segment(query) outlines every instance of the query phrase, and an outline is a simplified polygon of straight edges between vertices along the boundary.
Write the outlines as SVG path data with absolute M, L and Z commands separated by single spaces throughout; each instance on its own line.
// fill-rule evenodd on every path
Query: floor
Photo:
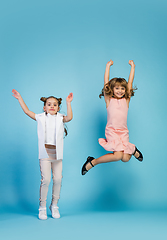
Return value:
M 72 240 L 93 239 L 99 240 L 101 239 L 106 240 L 111 239 L 115 240 L 126 239 L 130 240 L 147 239 L 158 240 L 156 239 L 167 240 L 167 212 L 159 211 L 124 211 L 102 212 L 98 211 L 80 212 L 72 212 L 69 211 L 65 212 L 61 212 L 61 219 L 52 219 L 50 214 L 48 211 L 48 219 L 43 221 L 37 219 L 37 212 L 24 212 L 2 213 L 0 216 L 0 239 L 9 240 L 15 239 L 20 240 L 25 239 L 38 240 L 49 239 L 49 238 L 61 240 L 72 239 Z

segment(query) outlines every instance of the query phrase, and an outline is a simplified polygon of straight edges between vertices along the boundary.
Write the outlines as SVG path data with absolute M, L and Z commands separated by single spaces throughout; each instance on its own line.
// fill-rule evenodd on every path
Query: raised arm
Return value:
M 129 94 L 130 92 L 133 87 L 133 83 L 135 72 L 135 65 L 133 60 L 129 60 L 129 64 L 131 67 L 131 68 L 128 81 L 128 88 Z
M 27 106 L 24 101 L 19 92 L 14 89 L 12 91 L 14 97 L 18 100 L 21 107 L 26 115 L 27 115 L 31 118 L 35 120 L 36 120 L 35 117 L 35 113 L 29 110 Z
M 73 93 L 70 93 L 66 99 L 67 109 L 67 116 L 64 116 L 63 121 L 64 122 L 68 122 L 72 120 L 73 116 L 71 105 L 71 101 L 73 100 Z
M 109 78 L 110 68 L 113 64 L 113 62 L 111 59 L 108 63 L 107 61 L 104 77 L 104 85 L 109 82 Z
M 113 61 L 111 59 L 108 63 L 107 61 L 104 77 L 104 85 L 105 87 L 105 83 L 106 85 L 109 81 L 110 67 L 113 65 Z M 105 94 L 105 90 L 104 93 L 104 97 L 106 104 L 106 109 L 108 106 L 110 101 L 110 97 Z

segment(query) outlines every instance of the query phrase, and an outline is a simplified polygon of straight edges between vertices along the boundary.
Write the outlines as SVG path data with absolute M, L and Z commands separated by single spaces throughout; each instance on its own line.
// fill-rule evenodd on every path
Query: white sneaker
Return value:
M 41 207 L 40 205 L 39 210 L 39 215 L 38 216 L 40 220 L 46 220 L 47 219 L 46 208 L 47 207 Z
M 59 207 L 55 205 L 50 205 L 50 207 L 49 207 L 52 214 L 52 217 L 55 218 L 60 218 L 60 214 L 58 208 L 59 210 Z

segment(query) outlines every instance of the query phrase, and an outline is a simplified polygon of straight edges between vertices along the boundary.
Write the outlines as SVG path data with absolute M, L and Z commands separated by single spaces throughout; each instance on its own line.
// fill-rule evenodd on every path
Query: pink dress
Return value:
M 120 99 L 112 98 L 111 97 L 109 105 L 107 108 L 107 123 L 106 127 L 105 132 L 106 139 L 101 138 L 99 139 L 99 143 L 105 150 L 113 152 L 118 151 L 123 151 L 124 153 L 133 154 L 135 150 L 135 145 L 129 142 L 129 132 L 127 128 L 127 120 L 128 108 L 127 103 L 125 98 Z

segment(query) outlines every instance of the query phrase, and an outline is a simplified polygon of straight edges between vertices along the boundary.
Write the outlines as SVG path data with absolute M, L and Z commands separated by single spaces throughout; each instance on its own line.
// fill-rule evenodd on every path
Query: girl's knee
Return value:
M 123 152 L 114 152 L 114 153 L 116 160 L 122 160 L 123 156 Z
M 46 178 L 43 177 L 41 180 L 42 185 L 49 186 L 51 178 L 50 180 L 49 176 L 48 178 L 44 177 Z
M 62 179 L 62 177 L 58 178 L 53 178 L 53 184 L 56 185 L 61 185 Z
M 121 162 L 128 162 L 130 160 L 131 156 L 130 154 L 123 154 L 123 156 L 121 160 L 123 161 Z

